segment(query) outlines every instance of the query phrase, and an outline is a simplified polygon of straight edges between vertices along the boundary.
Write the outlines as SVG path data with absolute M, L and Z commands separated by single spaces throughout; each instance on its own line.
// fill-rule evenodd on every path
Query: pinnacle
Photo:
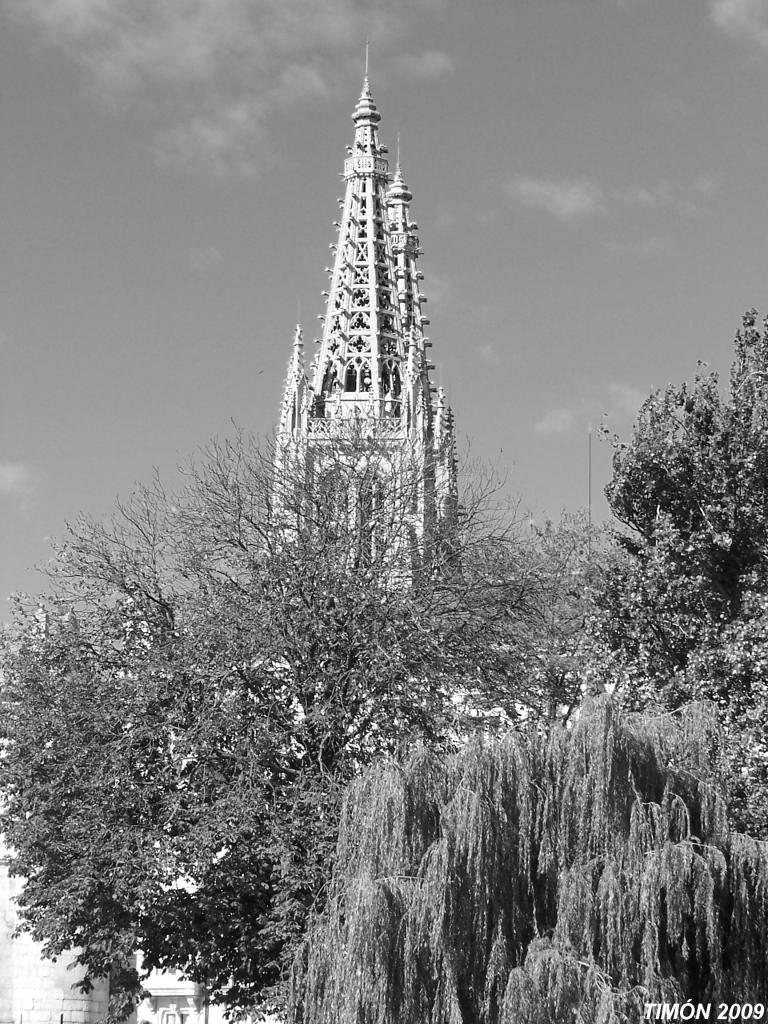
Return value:
M 352 117 L 356 124 L 366 121 L 373 123 L 377 123 L 381 120 L 381 116 L 377 109 L 371 93 L 368 76 L 366 74 L 363 80 L 362 90 Z
M 393 200 L 399 200 L 405 202 L 410 202 L 413 197 L 405 181 L 401 168 L 400 163 L 398 159 L 393 180 L 387 192 L 387 198 Z
M 291 364 L 296 369 L 303 368 L 304 364 L 304 355 L 303 332 L 301 324 L 297 324 L 295 331 L 293 343 L 293 348 Z

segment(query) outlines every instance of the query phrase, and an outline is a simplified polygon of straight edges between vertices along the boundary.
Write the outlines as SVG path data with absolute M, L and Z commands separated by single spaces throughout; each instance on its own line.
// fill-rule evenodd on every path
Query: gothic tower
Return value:
M 326 300 L 322 337 L 315 340 L 318 350 L 309 371 L 305 364 L 302 329 L 297 327 L 285 384 L 277 440 L 277 479 L 300 466 L 306 469 L 308 486 L 316 486 L 334 452 L 354 439 L 362 449 L 375 450 L 378 464 L 373 485 L 364 458 L 357 473 L 360 485 L 373 486 L 368 503 L 401 503 L 408 508 L 410 558 L 430 557 L 451 531 L 456 505 L 456 470 L 453 417 L 442 390 L 431 385 L 426 319 L 417 260 L 421 253 L 416 223 L 410 217 L 411 194 L 398 163 L 391 178 L 385 147 L 378 142 L 379 115 L 366 76 L 352 119 L 356 129 L 344 163 L 345 193 L 336 242 L 331 244 L 334 258 Z M 405 479 L 418 481 L 415 494 L 404 498 Z

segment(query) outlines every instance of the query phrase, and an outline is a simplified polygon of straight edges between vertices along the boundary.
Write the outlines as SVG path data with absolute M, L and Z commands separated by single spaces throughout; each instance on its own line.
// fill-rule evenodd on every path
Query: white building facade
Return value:
M 14 899 L 24 884 L 21 879 L 9 877 L 7 858 L 2 850 L 0 854 L 0 1024 L 97 1024 L 108 1007 L 108 986 L 107 982 L 97 983 L 90 993 L 84 995 L 73 986 L 83 976 L 83 972 L 74 967 L 74 958 L 71 954 L 53 961 L 43 958 L 39 945 L 27 935 L 14 936 L 17 922 Z
M 18 921 L 14 900 L 23 886 L 23 880 L 9 875 L 7 856 L 0 856 L 0 1024 L 99 1024 L 108 1008 L 110 986 L 107 980 L 96 981 L 90 993 L 82 993 L 76 986 L 85 973 L 75 965 L 75 955 L 70 953 L 53 960 L 43 957 L 40 944 L 26 934 L 14 935 Z M 128 1024 L 224 1024 L 225 1020 L 222 1009 L 207 1005 L 204 990 L 198 985 L 172 973 L 153 972 L 143 984 L 150 994 L 130 1019 Z

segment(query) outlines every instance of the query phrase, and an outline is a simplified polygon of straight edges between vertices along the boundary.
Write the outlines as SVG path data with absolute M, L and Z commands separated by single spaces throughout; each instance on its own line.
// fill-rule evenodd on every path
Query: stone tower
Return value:
M 285 383 L 277 440 L 277 472 L 306 467 L 308 486 L 316 486 L 334 451 L 355 437 L 365 449 L 375 448 L 379 465 L 373 482 L 361 462 L 360 480 L 373 487 L 367 503 L 402 501 L 408 508 L 408 556 L 412 561 L 431 557 L 450 533 L 456 507 L 456 469 L 453 416 L 442 391 L 430 382 L 429 341 L 424 332 L 427 323 L 417 261 L 421 253 L 416 223 L 410 217 L 412 194 L 405 181 L 398 160 L 393 178 L 378 134 L 380 118 L 366 76 L 353 116 L 355 138 L 344 162 L 345 196 L 338 201 L 342 209 L 337 241 L 330 245 L 334 255 L 326 301 L 322 335 L 311 367 L 306 367 L 302 329 L 297 327 Z M 402 493 L 405 479 L 418 481 L 415 493 L 406 499 Z

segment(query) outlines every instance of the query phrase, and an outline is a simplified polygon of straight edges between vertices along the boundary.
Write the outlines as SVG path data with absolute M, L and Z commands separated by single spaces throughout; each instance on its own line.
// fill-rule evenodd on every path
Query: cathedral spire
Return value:
M 337 438 L 356 435 L 359 430 L 384 447 L 391 467 L 389 484 L 397 490 L 398 466 L 418 464 L 422 490 L 414 509 L 414 536 L 425 538 L 454 505 L 456 471 L 453 459 L 453 419 L 443 395 L 437 395 L 430 382 L 429 341 L 423 332 L 429 321 L 423 313 L 422 274 L 416 267 L 421 253 L 417 224 L 411 219 L 410 208 L 413 197 L 401 169 L 399 148 L 394 176 L 390 176 L 386 147 L 379 143 L 380 115 L 371 90 L 367 72 L 352 117 L 355 135 L 344 162 L 345 191 L 331 249 L 334 255 L 328 290 L 323 292 L 326 302 L 318 348 L 307 380 L 300 327 L 297 331 L 286 381 L 278 436 L 287 460 L 291 449 L 316 467 Z
M 319 412 L 381 417 L 386 401 L 389 416 L 400 408 L 395 404 L 400 388 L 400 363 L 405 356 L 403 333 L 397 306 L 393 258 L 386 213 L 386 191 L 389 181 L 387 151 L 378 141 L 379 114 L 366 76 L 352 118 L 355 125 L 355 137 L 344 164 L 345 194 L 337 242 L 331 246 L 335 253 L 321 345 L 313 382 Z

